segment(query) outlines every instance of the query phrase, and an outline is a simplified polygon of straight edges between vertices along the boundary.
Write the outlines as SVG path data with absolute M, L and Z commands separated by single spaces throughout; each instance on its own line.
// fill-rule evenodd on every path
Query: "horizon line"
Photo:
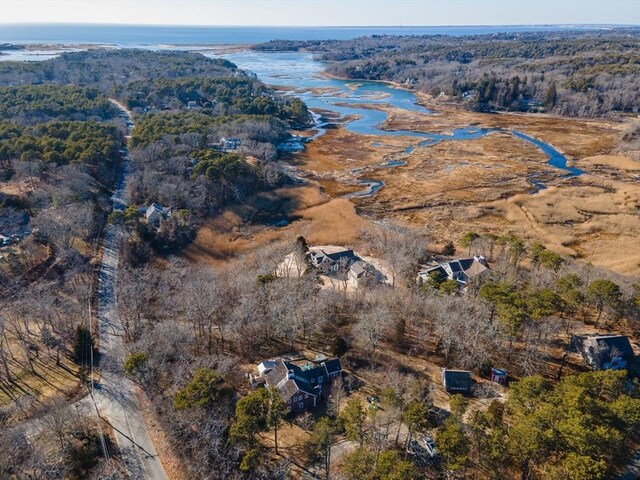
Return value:
M 581 23 L 577 22 L 556 24 L 552 23 L 512 24 L 440 24 L 426 25 L 422 24 L 378 25 L 310 25 L 244 24 L 233 25 L 215 24 L 173 24 L 151 23 L 128 23 L 96 22 L 13 22 L 3 23 L 0 19 L 0 27 L 13 26 L 80 26 L 84 25 L 97 26 L 132 27 L 148 27 L 171 28 L 181 27 L 186 28 L 347 28 L 461 28 L 508 27 L 621 27 L 640 28 L 640 24 L 614 23 Z

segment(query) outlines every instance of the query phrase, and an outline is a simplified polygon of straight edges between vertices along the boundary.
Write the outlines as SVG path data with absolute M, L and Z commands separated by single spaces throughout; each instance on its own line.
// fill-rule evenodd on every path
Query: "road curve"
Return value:
M 98 308 L 100 359 L 101 380 L 94 387 L 92 393 L 98 413 L 108 423 L 112 426 L 123 461 L 129 471 L 130 478 L 140 479 L 169 480 L 164 470 L 149 434 L 135 396 L 135 387 L 132 381 L 124 375 L 123 368 L 125 353 L 122 325 L 117 310 L 116 282 L 119 259 L 119 240 L 122 232 L 112 224 L 105 228 L 103 255 L 99 277 Z M 121 210 L 126 203 L 123 199 L 128 175 L 127 151 L 124 151 L 121 174 L 117 180 L 112 199 L 114 209 Z M 127 124 L 128 139 L 133 127 L 131 113 L 119 102 L 111 100 L 122 111 L 121 115 Z

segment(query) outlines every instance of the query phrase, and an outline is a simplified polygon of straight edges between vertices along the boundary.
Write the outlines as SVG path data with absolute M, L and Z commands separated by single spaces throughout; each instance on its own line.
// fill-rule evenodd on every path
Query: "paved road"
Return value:
M 117 310 L 116 283 L 118 266 L 120 230 L 109 224 L 105 230 L 103 255 L 99 279 L 98 308 L 101 380 L 95 384 L 93 395 L 99 415 L 112 426 L 125 464 L 129 470 L 131 478 L 161 480 L 168 479 L 152 442 L 136 400 L 134 384 L 124 375 L 122 367 L 125 356 L 122 325 Z M 126 153 L 121 175 L 117 182 L 113 197 L 113 209 L 122 209 L 126 203 L 123 199 L 128 173 Z M 133 126 L 130 113 L 118 102 L 112 101 L 120 108 L 123 117 L 128 123 L 129 135 Z

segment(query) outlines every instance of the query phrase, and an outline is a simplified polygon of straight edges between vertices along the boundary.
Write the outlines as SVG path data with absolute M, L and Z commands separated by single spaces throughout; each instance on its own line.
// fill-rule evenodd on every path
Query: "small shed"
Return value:
M 506 385 L 507 381 L 507 371 L 503 369 L 493 368 L 491 368 L 490 378 L 491 380 L 492 381 L 502 385 Z
M 615 370 L 627 368 L 628 363 L 632 361 L 634 357 L 634 351 L 627 336 L 621 335 L 600 335 L 585 339 L 583 343 L 583 355 L 589 364 L 596 370 Z
M 472 384 L 472 379 L 471 372 L 460 370 L 451 370 L 442 368 L 442 380 L 445 390 L 450 393 L 466 393 L 470 392 Z

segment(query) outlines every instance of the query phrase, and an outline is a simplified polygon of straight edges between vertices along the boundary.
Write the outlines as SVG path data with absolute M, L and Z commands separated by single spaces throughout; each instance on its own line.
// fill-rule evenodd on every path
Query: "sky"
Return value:
M 353 26 L 374 26 L 493 25 L 588 24 L 629 24 L 640 25 L 640 0 L 0 0 L 0 24 L 21 23 L 93 23 L 174 25 Z

